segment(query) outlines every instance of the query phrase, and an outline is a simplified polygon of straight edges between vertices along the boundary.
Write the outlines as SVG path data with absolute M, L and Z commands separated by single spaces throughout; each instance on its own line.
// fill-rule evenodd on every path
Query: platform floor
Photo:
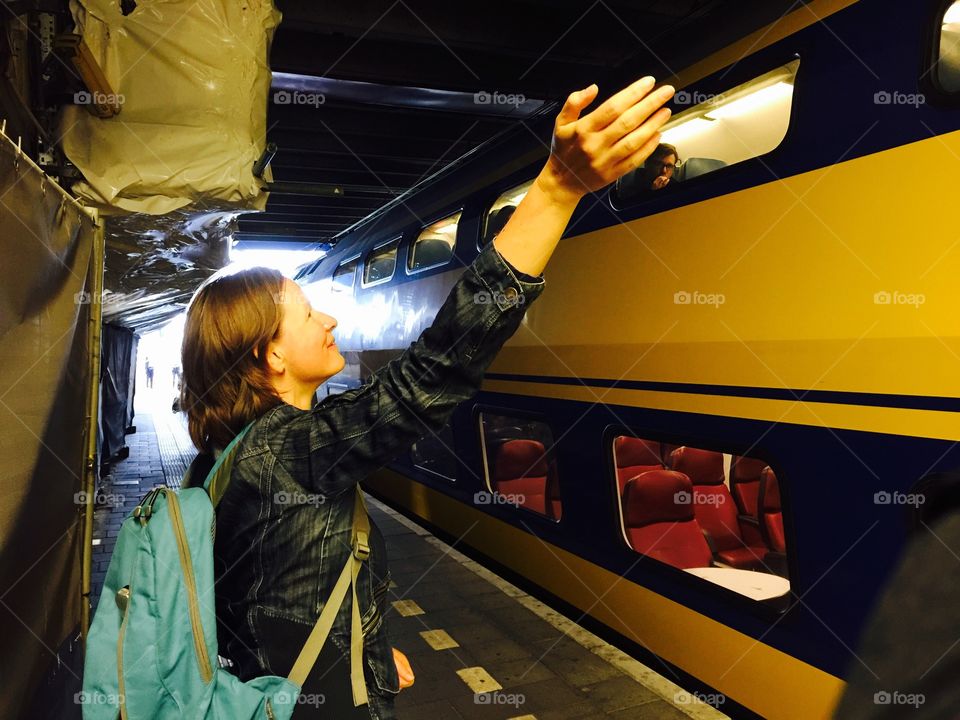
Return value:
M 460 553 L 402 515 L 370 497 L 370 514 L 386 536 L 392 576 L 391 605 L 386 615 L 393 645 L 407 654 L 416 675 L 415 685 L 401 692 L 396 702 L 401 720 L 553 720 L 587 718 L 607 718 L 625 720 L 675 720 L 727 717 L 666 679 Z M 96 603 L 121 522 L 149 489 L 158 484 L 176 487 L 194 452 L 179 417 L 159 406 L 153 414 L 140 413 L 134 421 L 138 432 L 127 436 L 130 457 L 113 465 L 101 488 L 102 499 L 95 516 L 94 539 L 93 598 Z

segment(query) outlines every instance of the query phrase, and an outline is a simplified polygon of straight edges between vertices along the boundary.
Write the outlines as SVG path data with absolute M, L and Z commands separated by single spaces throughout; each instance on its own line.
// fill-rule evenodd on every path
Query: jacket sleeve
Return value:
M 484 373 L 508 338 L 517 330 L 529 305 L 544 291 L 544 279 L 517 272 L 490 242 L 456 282 L 432 323 L 401 355 L 374 373 L 362 386 L 324 399 L 309 412 L 298 410 L 281 432 L 284 438 L 278 457 L 286 466 L 297 466 L 296 480 L 325 495 L 337 495 L 407 450 L 419 438 L 442 428 L 458 404 L 472 396 L 479 389 Z

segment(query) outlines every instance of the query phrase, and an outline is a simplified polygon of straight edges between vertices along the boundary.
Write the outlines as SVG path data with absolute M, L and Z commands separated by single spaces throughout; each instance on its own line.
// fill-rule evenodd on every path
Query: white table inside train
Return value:
M 756 600 L 765 600 L 781 596 L 789 592 L 790 586 L 788 579 L 773 574 L 732 568 L 716 567 L 686 568 L 687 572 L 695 575 Z

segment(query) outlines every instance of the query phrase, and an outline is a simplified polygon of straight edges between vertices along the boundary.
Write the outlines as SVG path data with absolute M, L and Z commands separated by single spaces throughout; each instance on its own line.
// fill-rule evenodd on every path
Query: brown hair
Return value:
M 672 154 L 676 158 L 676 162 L 680 163 L 680 156 L 675 146 L 667 143 L 660 143 L 649 156 L 651 160 L 658 160 Z
M 250 422 L 282 402 L 270 382 L 265 358 L 268 344 L 279 333 L 284 276 L 279 272 L 268 268 L 256 267 L 213 278 L 201 286 L 192 299 L 187 311 L 182 348 L 182 375 L 181 406 L 188 416 L 189 433 L 194 444 L 201 452 L 212 452 L 214 448 L 223 448 Z

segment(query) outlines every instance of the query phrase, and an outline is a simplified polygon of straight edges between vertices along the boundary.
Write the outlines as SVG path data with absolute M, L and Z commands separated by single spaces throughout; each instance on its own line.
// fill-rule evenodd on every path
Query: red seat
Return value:
M 645 472 L 629 480 L 624 491 L 624 504 L 625 526 L 631 546 L 638 552 L 679 568 L 707 567 L 711 565 L 712 553 L 694 516 L 692 501 L 692 485 L 689 478 L 682 473 L 660 469 Z
M 709 534 L 717 559 L 728 565 L 742 569 L 762 568 L 762 560 L 766 553 L 766 547 L 761 543 L 749 547 L 744 541 L 739 527 L 737 507 L 726 485 L 722 453 L 689 447 L 680 447 L 672 452 L 671 465 L 674 470 L 686 474 L 690 479 L 693 487 L 695 516 L 702 530 Z
M 501 494 L 518 496 L 518 504 L 548 517 L 558 517 L 553 514 L 555 505 L 559 511 L 559 499 L 556 486 L 555 473 L 551 474 L 547 463 L 544 445 L 539 441 L 527 439 L 514 439 L 504 442 L 497 450 L 494 465 L 493 475 L 494 487 Z M 551 502 L 548 509 L 548 483 L 550 486 Z
M 769 467 L 765 467 L 762 472 L 761 479 L 761 489 L 759 501 L 760 509 L 760 528 L 764 539 L 770 549 L 776 552 L 786 553 L 786 545 L 779 486 L 775 473 Z
M 628 436 L 618 436 L 614 443 L 614 454 L 618 483 L 621 498 L 625 487 L 628 480 L 646 471 L 658 469 L 663 469 L 660 443 Z
M 765 461 L 753 458 L 733 456 L 731 466 L 730 489 L 738 507 L 741 533 L 747 546 L 763 545 L 764 543 L 759 527 L 758 501 L 761 475 L 767 465 Z

